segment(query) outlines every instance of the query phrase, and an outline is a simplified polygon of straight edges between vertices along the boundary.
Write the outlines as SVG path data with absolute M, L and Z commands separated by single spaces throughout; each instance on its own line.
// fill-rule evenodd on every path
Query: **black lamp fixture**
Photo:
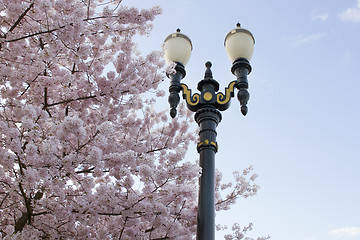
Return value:
M 186 76 L 185 66 L 190 59 L 192 48 L 192 43 L 189 37 L 181 33 L 179 28 L 175 33 L 171 34 L 165 39 L 164 56 L 167 64 L 176 63 L 175 68 L 175 72 L 168 75 L 170 81 L 169 94 L 170 114 L 174 119 L 178 111 L 176 109 L 180 101 L 180 90 L 186 102 L 188 109 L 195 112 L 195 120 L 198 124 L 200 128 L 199 136 L 201 141 L 197 144 L 197 149 L 200 155 L 200 166 L 202 169 L 200 180 L 198 210 L 197 240 L 215 240 L 215 154 L 218 149 L 216 128 L 222 117 L 220 112 L 229 108 L 231 99 L 234 95 L 235 88 L 238 89 L 237 97 L 241 106 L 241 111 L 244 116 L 247 114 L 248 110 L 247 104 L 249 100 L 248 85 L 247 75 L 251 72 L 251 67 L 249 62 L 253 55 L 255 40 L 251 32 L 243 28 L 239 24 L 226 35 L 224 43 L 228 57 L 232 63 L 231 72 L 236 76 L 236 80 L 229 83 L 225 90 L 225 94 L 217 91 L 219 91 L 219 83 L 213 78 L 211 68 L 212 64 L 209 61 L 205 63 L 206 69 L 204 79 L 199 82 L 197 88 L 201 92 L 193 94 L 190 88 L 180 81 Z

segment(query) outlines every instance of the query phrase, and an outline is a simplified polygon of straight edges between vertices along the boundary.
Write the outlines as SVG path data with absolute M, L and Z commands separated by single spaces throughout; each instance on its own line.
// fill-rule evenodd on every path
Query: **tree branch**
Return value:
M 169 239 L 169 237 L 167 235 L 161 238 L 156 238 L 150 240 L 162 240 Z
M 0 208 L 1 208 L 6 199 L 9 195 L 9 193 L 6 193 L 5 197 L 3 198 L 0 204 Z
M 17 20 L 11 27 L 9 30 L 9 32 L 12 32 L 18 25 L 22 19 L 23 19 L 30 9 L 34 6 L 34 2 L 32 3 L 31 3 L 29 7 L 21 14 Z
M 25 36 L 14 39 L 9 40 L 5 40 L 5 42 L 13 42 L 17 41 L 31 37 L 47 33 L 49 33 L 60 30 L 61 29 L 66 27 L 64 26 L 60 26 L 59 28 L 55 28 L 50 30 L 37 32 L 38 33 L 29 34 Z
M 49 117 L 53 117 L 52 116 L 48 108 L 48 104 L 47 97 L 48 99 L 47 94 L 47 87 L 45 87 L 44 90 L 44 105 L 43 109 L 46 110 L 47 114 L 48 112 Z
M 30 87 L 32 85 L 30 84 L 36 81 L 36 79 L 42 74 L 38 74 L 30 83 L 27 83 L 28 85 L 24 91 L 19 95 L 22 96 L 27 92 L 27 91 Z
M 25 193 L 21 183 L 19 183 L 19 187 L 21 194 L 24 199 L 25 204 L 27 211 L 23 213 L 21 217 L 15 222 L 15 233 L 22 231 L 27 222 L 29 225 L 31 222 L 31 214 L 32 210 L 29 199 L 27 198 L 26 193 Z
M 160 148 L 150 150 L 145 153 L 151 153 L 163 150 L 168 148 L 169 147 L 165 146 Z
M 54 103 L 48 104 L 45 106 L 50 107 L 55 106 L 57 105 L 69 103 L 75 101 L 90 99 L 95 98 L 101 96 L 105 96 L 105 94 L 100 94 L 99 96 L 95 95 L 92 95 L 83 97 L 79 97 L 75 99 L 69 99 Z
M 89 18 L 90 14 L 90 6 L 91 0 L 89 0 L 87 7 L 87 18 Z
M 95 168 L 96 167 L 92 167 L 90 168 L 78 171 L 74 172 L 77 174 L 86 173 L 92 173 L 92 172 Z
M 77 148 L 79 149 L 76 150 L 77 154 L 79 151 L 93 140 L 94 140 L 94 139 L 100 132 L 101 131 L 97 131 L 92 137 L 93 138 L 90 138 L 87 142 Z
M 38 216 L 52 213 L 48 211 L 44 211 L 42 212 L 36 213 L 32 213 L 32 216 Z
M 128 219 L 128 217 L 126 217 L 124 221 L 124 225 L 122 229 L 121 230 L 119 238 L 119 240 L 121 240 L 122 235 L 126 226 Z

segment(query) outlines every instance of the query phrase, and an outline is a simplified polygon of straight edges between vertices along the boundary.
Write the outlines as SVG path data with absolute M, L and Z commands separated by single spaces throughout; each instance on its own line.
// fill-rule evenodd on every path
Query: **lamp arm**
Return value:
M 251 66 L 248 60 L 244 58 L 240 58 L 236 60 L 235 60 L 231 69 L 232 73 L 236 76 L 237 80 L 235 87 L 239 90 L 237 96 L 241 106 L 241 111 L 244 116 L 247 114 L 248 110 L 247 104 L 249 100 L 250 96 L 250 95 L 247 89 L 248 89 L 248 81 L 247 77 L 248 75 L 251 71 Z
M 180 97 L 179 94 L 182 89 L 182 87 L 180 81 L 185 77 L 186 73 L 184 65 L 178 62 L 177 61 L 175 68 L 175 73 L 169 74 L 168 76 L 170 79 L 170 84 L 169 91 L 170 95 L 169 96 L 168 101 L 170 105 L 170 117 L 175 118 L 177 111 L 176 109 L 180 101 Z

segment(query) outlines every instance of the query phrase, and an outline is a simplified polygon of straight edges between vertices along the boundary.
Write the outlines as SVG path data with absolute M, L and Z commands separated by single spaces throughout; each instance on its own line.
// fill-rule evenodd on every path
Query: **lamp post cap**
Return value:
M 206 69 L 204 77 L 204 79 L 213 79 L 212 70 L 211 72 L 212 63 L 209 61 L 208 60 L 205 64 Z

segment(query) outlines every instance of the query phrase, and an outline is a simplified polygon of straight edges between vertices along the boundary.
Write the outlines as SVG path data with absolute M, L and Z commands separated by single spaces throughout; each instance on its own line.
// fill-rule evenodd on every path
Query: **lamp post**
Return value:
M 197 88 L 201 92 L 193 94 L 186 84 L 180 83 L 186 74 L 185 67 L 190 57 L 192 49 L 192 45 L 191 40 L 178 29 L 176 33 L 170 34 L 165 40 L 165 51 L 164 56 L 167 63 L 176 62 L 175 73 L 169 74 L 170 82 L 169 93 L 170 114 L 173 119 L 177 113 L 176 109 L 180 101 L 180 90 L 189 110 L 195 112 L 195 120 L 198 124 L 200 128 L 199 136 L 201 141 L 197 144 L 197 149 L 200 155 L 200 166 L 202 169 L 200 180 L 198 207 L 198 213 L 197 240 L 215 240 L 215 154 L 218 149 L 216 128 L 221 119 L 221 112 L 229 108 L 231 99 L 234 95 L 235 88 L 238 89 L 237 97 L 241 106 L 241 111 L 244 116 L 248 113 L 247 103 L 249 99 L 247 75 L 251 72 L 251 67 L 249 61 L 252 57 L 255 41 L 251 32 L 243 28 L 237 23 L 237 27 L 230 31 L 227 35 L 224 43 L 228 57 L 232 63 L 231 71 L 236 76 L 236 80 L 231 82 L 225 90 L 225 94 L 219 92 L 219 83 L 213 78 L 211 68 L 211 62 L 205 63 L 206 69 L 204 79 L 199 82 Z

